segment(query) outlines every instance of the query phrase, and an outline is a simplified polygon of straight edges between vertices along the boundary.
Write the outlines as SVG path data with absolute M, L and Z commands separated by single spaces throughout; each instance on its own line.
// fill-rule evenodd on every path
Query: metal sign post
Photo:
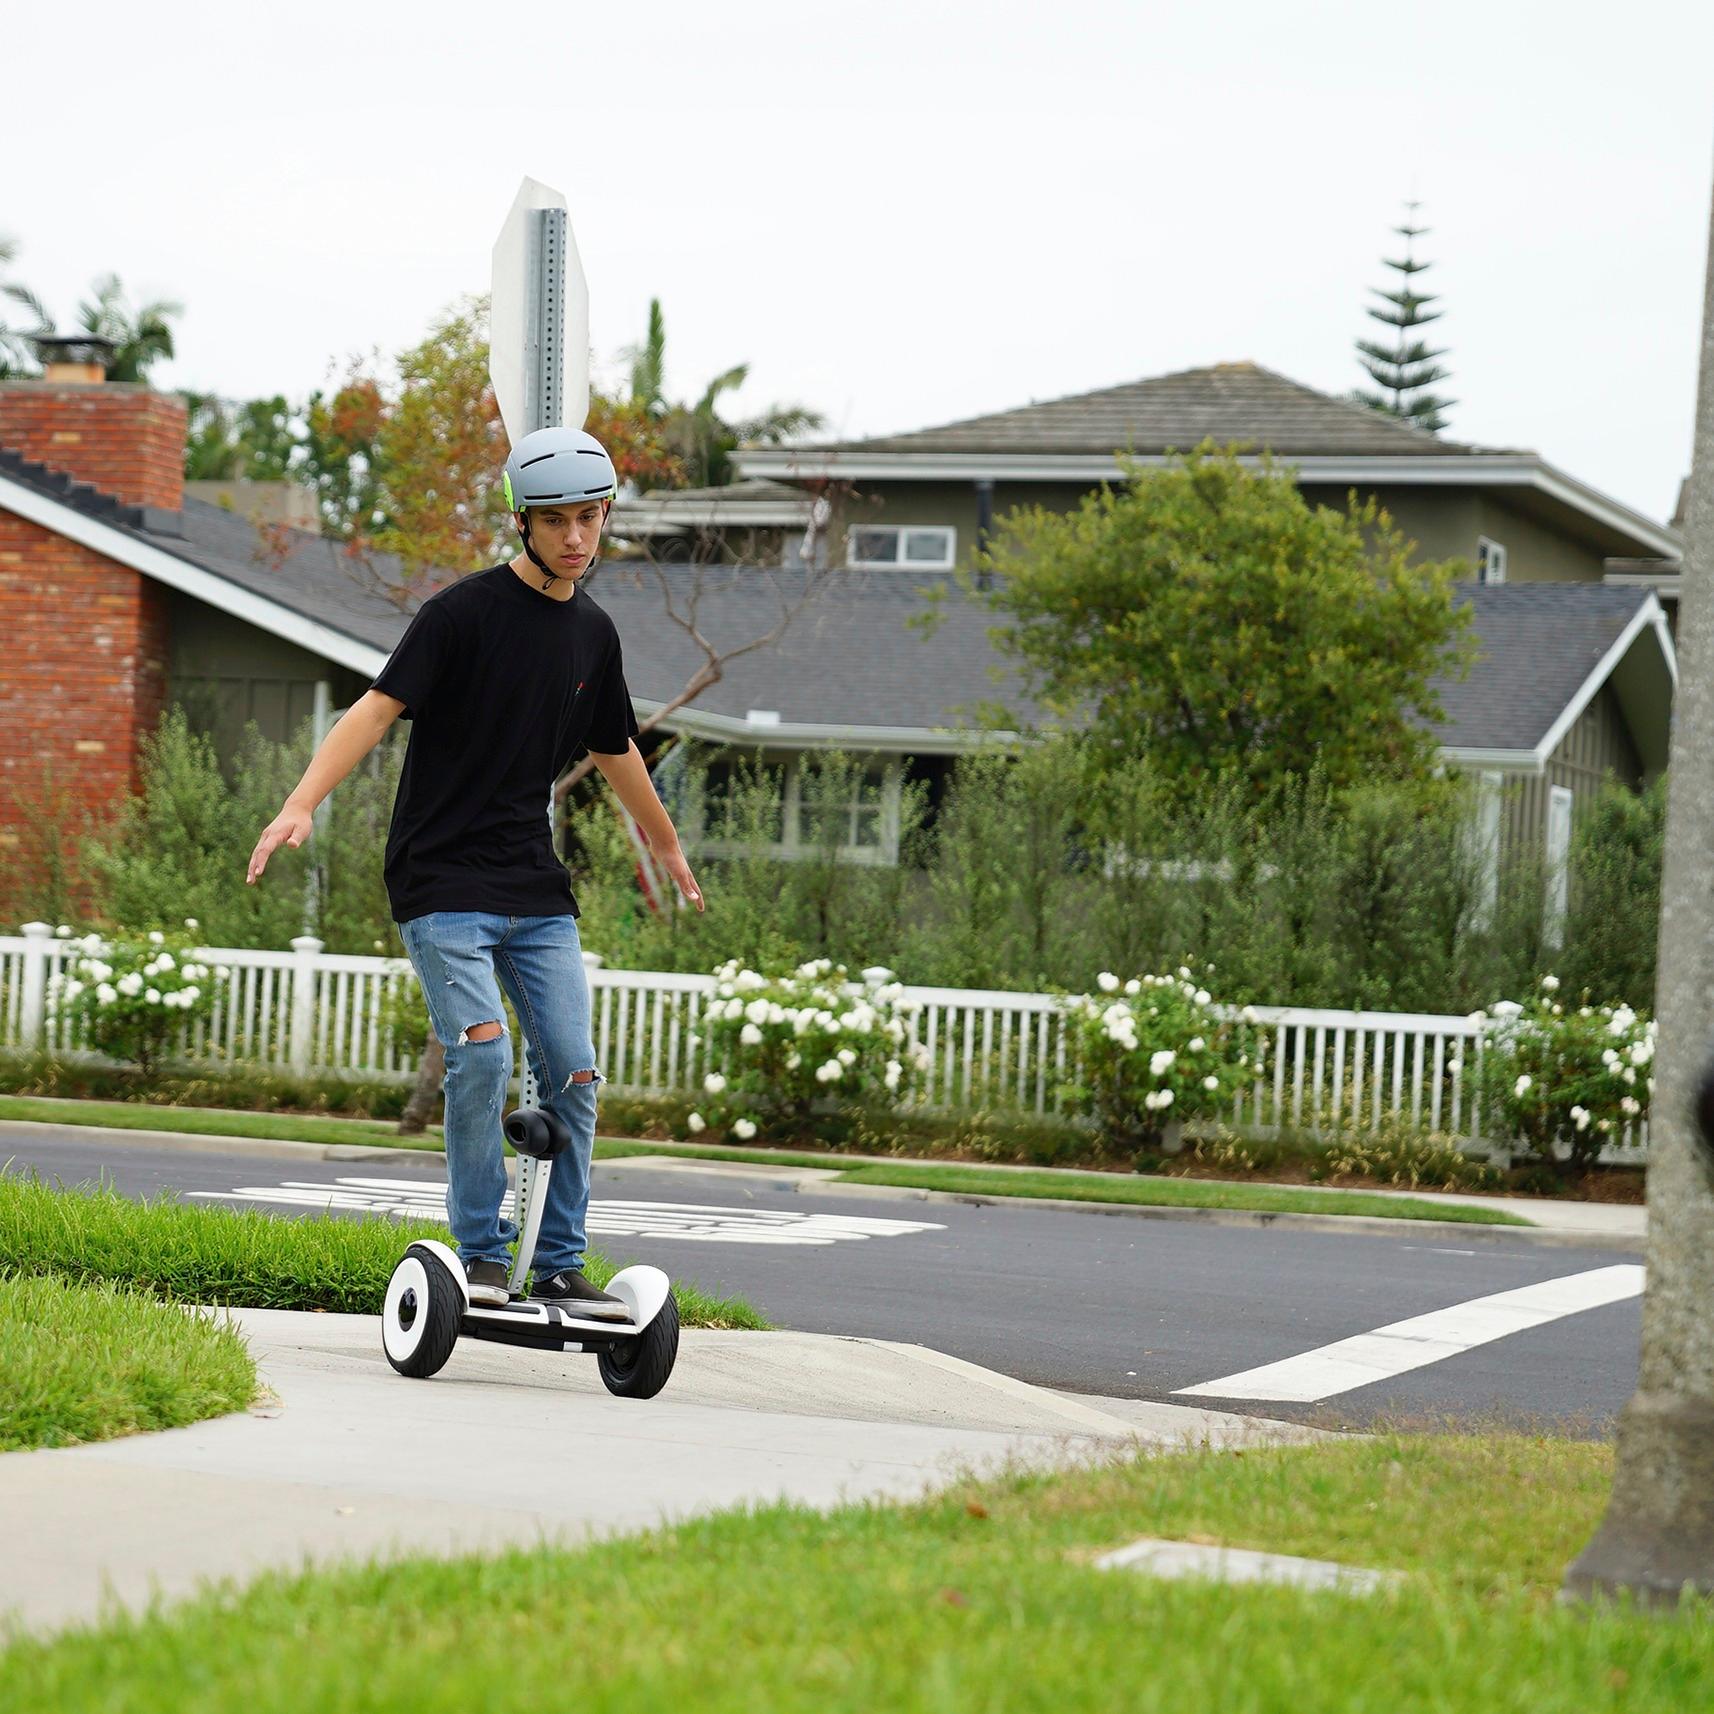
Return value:
M 587 417 L 589 397 L 588 287 L 562 194 L 531 178 L 525 178 L 493 248 L 490 305 L 490 376 L 508 437 L 514 444 L 525 435 L 543 427 L 581 427 Z

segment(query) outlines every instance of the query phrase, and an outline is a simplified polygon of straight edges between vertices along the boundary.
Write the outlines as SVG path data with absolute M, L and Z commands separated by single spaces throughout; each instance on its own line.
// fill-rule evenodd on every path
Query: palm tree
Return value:
M 0 298 L 8 299 L 24 308 L 35 319 L 32 327 L 13 327 L 4 317 L 4 306 L 0 304 L 0 380 L 34 373 L 30 341 L 33 336 L 51 331 L 45 309 L 38 297 L 19 281 L 0 279 Z M 20 247 L 15 239 L 0 236 L 0 271 L 8 268 L 15 260 Z
M 118 275 L 110 273 L 92 282 L 96 301 L 79 304 L 79 320 L 85 332 L 110 340 L 116 348 L 107 375 L 114 382 L 145 382 L 148 371 L 158 360 L 175 355 L 169 320 L 183 316 L 183 305 L 164 299 L 143 304 L 133 313 L 128 304 Z
M 745 444 L 778 444 L 791 436 L 823 426 L 820 414 L 800 406 L 775 406 L 753 418 L 728 422 L 717 409 L 720 396 L 741 386 L 748 376 L 748 364 L 736 365 L 714 378 L 694 405 L 668 402 L 664 395 L 665 324 L 658 298 L 650 302 L 649 323 L 644 343 L 629 350 L 631 403 L 660 423 L 661 439 L 682 463 L 689 487 L 722 486 L 732 482 L 731 452 Z

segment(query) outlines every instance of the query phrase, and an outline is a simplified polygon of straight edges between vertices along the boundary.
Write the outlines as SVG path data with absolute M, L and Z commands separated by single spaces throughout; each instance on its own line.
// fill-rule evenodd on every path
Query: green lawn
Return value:
M 267 1212 L 171 1201 L 133 1202 L 105 1186 L 63 1191 L 32 1177 L 0 1175 L 0 1266 L 24 1274 L 50 1273 L 76 1282 L 117 1282 L 181 1302 L 351 1313 L 379 1313 L 391 1269 L 410 1242 L 420 1237 L 449 1239 L 445 1227 L 430 1222 L 386 1217 L 300 1219 Z M 714 1298 L 686 1282 L 674 1280 L 674 1290 L 685 1326 L 758 1328 L 768 1324 L 743 1300 Z M 587 1259 L 588 1276 L 604 1285 L 613 1265 L 593 1252 Z
M 100 1126 L 193 1135 L 232 1136 L 319 1143 L 434 1149 L 442 1149 L 441 1128 L 433 1125 L 420 1137 L 399 1135 L 395 1121 L 350 1119 L 328 1116 L 267 1113 L 248 1110 L 151 1105 L 144 1103 L 0 1095 L 0 1120 Z M 0 1159 L 4 1153 L 4 1140 L 0 1137 Z
M 1173 1179 L 1088 1171 L 997 1171 L 979 1166 L 913 1161 L 845 1167 L 838 1154 L 597 1137 L 594 1157 L 609 1160 L 648 1155 L 741 1162 L 780 1167 L 812 1167 L 838 1172 L 843 1181 L 999 1195 L 1161 1206 L 1246 1209 L 1268 1212 L 1307 1212 L 1529 1226 L 1529 1220 L 1478 1204 L 1439 1204 L 1416 1199 L 1207 1179 Z M 441 1149 L 441 1128 L 433 1127 L 421 1138 L 400 1136 L 391 1121 L 367 1121 L 93 1101 L 72 1101 L 0 1096 L 0 1118 L 323 1143 Z
M 1532 1223 L 1511 1213 L 1478 1204 L 1450 1204 L 1406 1197 L 1378 1196 L 1355 1192 L 1245 1184 L 1215 1180 L 1174 1179 L 1084 1173 L 995 1171 L 975 1166 L 903 1163 L 854 1167 L 840 1174 L 841 1182 L 903 1186 L 940 1191 L 1140 1205 L 1241 1209 L 1269 1212 L 1311 1213 L 1527 1226 Z
M 0 1659 L 0 1707 L 172 1714 L 294 1714 L 307 1707 L 459 1714 L 503 1697 L 510 1706 L 637 1714 L 752 1714 L 1106 1710 L 1135 1714 L 1582 1714 L 1703 1708 L 1714 1676 L 1714 1625 L 1601 1610 L 1560 1609 L 1553 1599 L 1564 1567 L 1593 1530 L 1608 1490 L 1609 1450 L 1541 1439 L 1382 1438 L 1301 1448 L 1129 1458 L 1071 1475 L 967 1482 L 915 1507 L 849 1506 L 826 1516 L 788 1506 L 738 1512 L 588 1549 L 276 1576 L 142 1620 L 116 1620 L 48 1642 L 18 1640 Z M 1286 1551 L 1407 1573 L 1404 1586 L 1373 1598 L 1151 1579 L 1092 1566 L 1095 1555 L 1146 1534 Z
M 61 1446 L 178 1426 L 244 1408 L 256 1394 L 256 1370 L 241 1336 L 225 1323 L 192 1314 L 126 1287 L 77 1285 L 50 1275 L 29 1277 L 0 1271 L 0 1452 L 32 1447 Z

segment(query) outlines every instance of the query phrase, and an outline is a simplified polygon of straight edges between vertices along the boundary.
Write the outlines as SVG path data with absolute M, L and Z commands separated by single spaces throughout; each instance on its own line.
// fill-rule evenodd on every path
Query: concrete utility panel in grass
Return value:
M 1100 1569 L 1126 1569 L 1161 1578 L 1199 1578 L 1230 1583 L 1264 1583 L 1347 1593 L 1373 1593 L 1400 1580 L 1396 1574 L 1283 1555 L 1178 1541 L 1143 1539 L 1099 1558 L 1095 1563 Z

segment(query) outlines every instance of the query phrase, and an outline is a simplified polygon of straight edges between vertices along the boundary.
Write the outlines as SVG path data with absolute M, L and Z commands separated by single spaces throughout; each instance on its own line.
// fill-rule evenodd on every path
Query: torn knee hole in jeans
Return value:
M 597 1084 L 605 1080 L 597 1070 L 590 1068 L 583 1070 L 573 1071 L 567 1078 L 562 1086 L 562 1090 L 577 1085 Z
M 461 1046 L 469 1045 L 497 1039 L 505 1033 L 503 1025 L 498 1022 L 490 1021 L 473 1026 L 461 1031 L 456 1045 Z

